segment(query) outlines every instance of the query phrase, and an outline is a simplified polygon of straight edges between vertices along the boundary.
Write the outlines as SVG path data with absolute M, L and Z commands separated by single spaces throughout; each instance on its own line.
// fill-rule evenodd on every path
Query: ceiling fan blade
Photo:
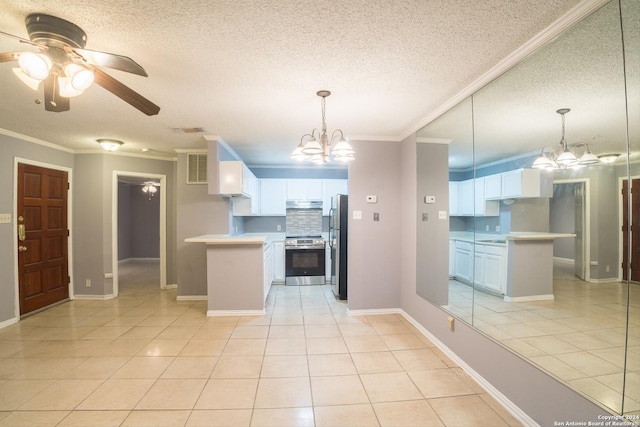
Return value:
M 50 73 L 48 77 L 44 80 L 45 108 L 46 111 L 61 112 L 70 110 L 70 98 L 60 96 L 57 76 L 53 73 Z
M 115 69 L 147 77 L 148 76 L 145 70 L 131 58 L 125 56 L 103 52 L 92 50 L 76 48 L 75 49 L 67 48 L 67 49 L 79 55 L 89 63 L 93 65 Z
M 41 45 L 30 40 L 22 38 L 23 37 L 16 36 L 6 32 L 0 31 L 0 34 L 11 38 L 19 40 L 21 43 L 25 43 L 33 45 L 33 46 L 42 47 Z
M 17 60 L 19 55 L 22 52 L 7 52 L 3 53 L 0 53 L 0 63 L 14 61 L 12 60 Z
M 155 115 L 159 113 L 160 109 L 161 108 L 153 103 L 114 78 L 105 73 L 96 67 L 93 72 L 95 77 L 94 82 L 108 91 L 125 101 L 145 114 L 149 116 Z

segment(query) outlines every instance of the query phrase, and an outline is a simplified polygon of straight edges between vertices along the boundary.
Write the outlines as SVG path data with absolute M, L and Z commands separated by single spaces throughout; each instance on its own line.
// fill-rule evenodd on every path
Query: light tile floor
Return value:
M 336 300 L 327 286 L 289 287 L 273 285 L 267 301 L 267 315 L 246 317 L 206 317 L 206 302 L 176 302 L 176 289 L 160 291 L 157 278 L 148 280 L 144 274 L 126 275 L 130 265 L 120 267 L 120 297 L 105 301 L 74 300 L 40 313 L 0 330 L 0 426 L 334 426 L 515 426 L 521 424 L 439 350 L 399 315 L 347 316 L 345 303 Z
M 498 297 L 479 291 L 474 292 L 472 288 L 454 280 L 449 284 L 450 311 L 548 372 L 565 381 L 576 389 L 600 402 L 619 414 L 622 407 L 622 395 L 624 387 L 624 414 L 640 415 L 640 285 L 632 283 L 629 287 L 624 283 L 588 283 L 577 278 L 573 273 L 573 266 L 561 263 L 554 263 L 554 301 L 509 303 Z M 629 301 L 629 324 L 627 325 L 627 301 Z M 622 380 L 626 363 L 626 383 Z M 625 343 L 628 339 L 628 349 L 625 355 Z

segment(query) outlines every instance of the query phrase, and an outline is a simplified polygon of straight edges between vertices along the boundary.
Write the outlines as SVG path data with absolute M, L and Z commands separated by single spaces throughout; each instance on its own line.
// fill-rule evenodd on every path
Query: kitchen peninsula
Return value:
M 496 295 L 502 295 L 505 301 L 512 302 L 553 299 L 553 241 L 557 238 L 575 237 L 575 234 L 538 232 L 513 232 L 503 235 L 466 232 L 451 232 L 450 237 L 450 275 L 459 281 Z
M 233 236 L 225 234 L 211 234 L 193 237 L 184 240 L 188 243 L 202 243 L 206 244 L 207 268 L 207 282 L 208 316 L 241 315 L 264 314 L 264 305 L 274 274 L 274 262 L 273 258 L 274 242 L 279 241 L 284 241 L 284 233 L 268 233 L 260 234 L 249 233 L 237 236 Z

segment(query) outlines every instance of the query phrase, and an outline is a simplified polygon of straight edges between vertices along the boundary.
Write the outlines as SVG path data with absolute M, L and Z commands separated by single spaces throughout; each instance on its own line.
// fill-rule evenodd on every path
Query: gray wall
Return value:
M 178 297 L 207 296 L 207 281 L 206 252 L 205 245 L 201 243 L 184 243 L 186 238 L 207 234 L 228 234 L 232 223 L 230 218 L 230 207 L 228 199 L 209 194 L 208 184 L 186 184 L 187 170 L 187 154 L 178 154 L 177 170 L 177 256 L 177 271 Z M 217 171 L 211 169 L 211 165 L 217 161 L 217 143 L 213 142 L 213 149 L 208 151 L 208 175 L 210 180 L 216 179 Z
M 395 142 L 351 141 L 358 160 L 349 163 L 349 206 L 350 216 L 348 224 L 349 230 L 348 253 L 349 266 L 348 273 L 348 304 L 350 310 L 395 308 L 399 307 L 400 299 L 398 280 L 400 273 L 400 251 L 402 243 L 399 237 L 401 228 L 400 215 L 404 207 L 400 204 L 400 144 Z M 379 198 L 377 204 L 366 204 L 366 195 L 375 195 Z M 362 220 L 352 220 L 351 211 L 362 211 Z M 374 222 L 372 218 L 374 212 L 379 212 L 380 222 Z
M 59 167 L 74 168 L 74 157 L 71 153 L 28 142 L 17 138 L 0 134 L 0 213 L 11 213 L 11 223 L 5 224 L 0 224 L 0 324 L 15 318 L 15 300 L 16 296 L 15 289 L 15 269 L 17 252 L 14 237 L 14 229 L 17 225 L 14 215 L 14 192 L 16 187 L 14 163 L 16 157 L 33 161 L 41 162 Z
M 416 264 L 418 281 L 416 283 L 417 292 L 423 297 L 439 305 L 448 305 L 448 269 L 431 270 L 433 261 L 439 265 L 449 265 L 449 258 L 448 245 L 449 233 L 448 220 L 439 220 L 438 211 L 449 212 L 448 169 L 448 144 L 429 144 L 421 143 L 417 145 L 416 166 L 418 170 L 416 179 L 417 183 L 417 209 L 415 213 L 415 218 L 419 218 L 417 226 L 417 260 Z M 436 204 L 424 204 L 424 196 L 435 196 Z M 427 221 L 422 220 L 422 213 L 427 213 Z M 438 244 L 443 241 L 447 243 L 443 246 Z
M 76 154 L 74 173 L 74 229 L 79 231 L 74 236 L 74 289 L 77 294 L 88 295 L 109 295 L 113 293 L 112 279 L 105 279 L 103 274 L 112 272 L 112 190 L 114 171 L 131 172 L 138 174 L 166 175 L 167 212 L 166 250 L 167 260 L 167 284 L 176 283 L 177 279 L 176 262 L 176 201 L 175 184 L 176 162 L 172 160 L 160 160 L 127 156 L 107 153 L 98 154 Z M 85 288 L 85 282 L 89 278 L 93 284 L 90 288 Z
M 128 183 L 120 182 L 118 184 L 118 261 L 131 258 L 131 240 L 130 201 L 131 187 Z
M 509 399 L 542 426 L 552 425 L 557 420 L 597 420 L 597 416 L 603 412 L 600 408 L 521 358 L 461 321 L 456 322 L 455 331 L 448 330 L 447 312 L 416 294 L 417 228 L 417 203 L 416 138 L 413 134 L 402 142 L 400 171 L 401 177 L 400 189 L 402 209 L 399 219 L 401 224 L 400 237 L 401 244 L 400 268 L 401 308 Z M 436 279 L 448 274 L 448 264 L 440 262 L 436 258 L 420 260 Z M 448 223 L 436 222 L 442 230 L 433 232 L 433 245 L 445 250 L 448 246 Z M 385 292 L 386 283 L 380 281 L 369 284 L 369 292 Z
M 574 192 L 576 183 L 563 183 L 561 184 L 554 184 L 553 191 L 553 196 L 550 202 L 549 231 L 555 233 L 574 233 L 575 229 L 575 199 Z M 573 238 L 554 239 L 554 247 L 553 256 L 564 259 L 569 259 L 573 260 L 575 257 L 575 246 Z

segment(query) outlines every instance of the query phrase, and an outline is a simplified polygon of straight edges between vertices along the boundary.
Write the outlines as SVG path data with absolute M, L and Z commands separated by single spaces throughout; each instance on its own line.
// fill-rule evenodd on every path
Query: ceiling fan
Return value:
M 161 108 L 101 70 L 100 67 L 106 67 L 147 77 L 145 70 L 129 57 L 99 51 L 84 49 L 87 39 L 86 33 L 79 27 L 68 21 L 54 16 L 38 13 L 27 15 L 26 27 L 30 40 L 0 31 L 0 34 L 16 39 L 23 43 L 29 44 L 38 48 L 41 52 L 10 52 L 0 53 L 0 63 L 5 62 L 17 61 L 20 67 L 12 69 L 19 78 L 36 91 L 42 81 L 44 85 L 45 110 L 56 112 L 68 111 L 70 107 L 69 98 L 80 94 L 94 82 L 139 110 L 149 116 L 158 114 Z

